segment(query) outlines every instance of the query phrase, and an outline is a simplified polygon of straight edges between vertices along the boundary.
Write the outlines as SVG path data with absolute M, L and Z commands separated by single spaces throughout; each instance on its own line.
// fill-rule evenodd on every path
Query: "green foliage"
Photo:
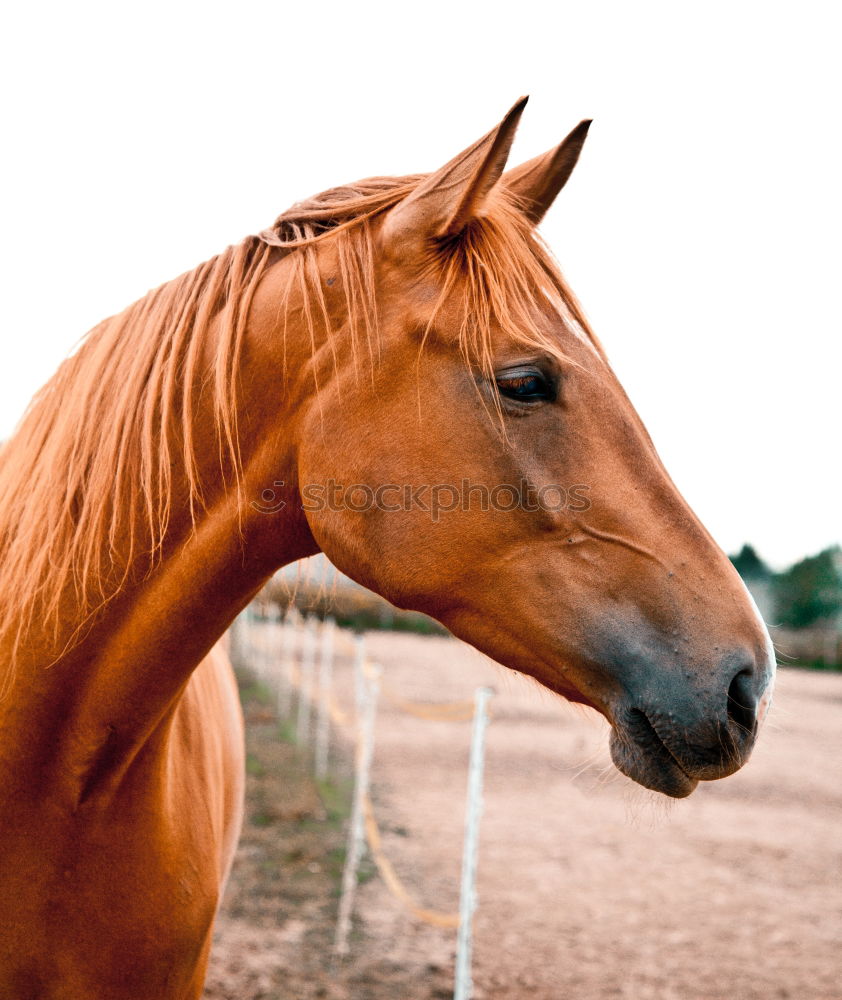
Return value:
M 329 821 L 341 825 L 350 815 L 353 790 L 353 783 L 352 779 L 328 778 L 326 779 L 315 779 L 316 789 Z
M 751 545 L 744 545 L 740 553 L 730 558 L 755 597 L 763 613 L 772 627 L 772 636 L 783 662 L 790 665 L 842 671 L 842 548 L 835 546 L 801 560 L 779 574 L 767 568 Z
M 253 702 L 263 706 L 268 706 L 273 704 L 274 699 L 271 690 L 264 684 L 255 681 L 252 672 L 241 671 L 238 677 L 241 704 L 246 704 Z
M 740 552 L 735 556 L 729 556 L 730 560 L 744 580 L 767 580 L 773 576 L 771 569 L 761 560 L 753 546 L 749 544 L 744 544 Z
M 804 628 L 816 623 L 831 622 L 842 612 L 842 550 L 836 546 L 825 550 L 817 555 L 805 558 L 774 578 L 773 585 L 777 619 L 781 624 L 794 628 Z
M 246 773 L 256 777 L 261 777 L 265 775 L 266 770 L 261 760 L 255 755 L 249 752 L 246 757 Z
M 296 745 L 297 741 L 296 724 L 291 720 L 282 720 L 278 725 L 278 735 L 280 740 L 285 743 L 292 745 Z

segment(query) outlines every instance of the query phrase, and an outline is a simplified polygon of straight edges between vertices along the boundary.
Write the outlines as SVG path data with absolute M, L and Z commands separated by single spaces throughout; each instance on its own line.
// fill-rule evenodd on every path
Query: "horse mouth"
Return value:
M 624 722 L 612 728 L 610 743 L 611 757 L 618 770 L 642 786 L 674 798 L 684 798 L 691 794 L 698 784 L 699 779 L 689 775 L 660 736 L 644 712 L 633 708 L 626 716 Z

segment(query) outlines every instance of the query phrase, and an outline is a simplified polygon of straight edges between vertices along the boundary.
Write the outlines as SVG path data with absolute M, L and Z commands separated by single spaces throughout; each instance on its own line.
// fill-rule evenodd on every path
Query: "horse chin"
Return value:
M 689 776 L 654 732 L 645 739 L 633 738 L 626 732 L 618 731 L 615 727 L 611 734 L 610 745 L 611 757 L 618 770 L 642 786 L 674 798 L 683 798 L 689 796 L 697 786 L 699 779 Z

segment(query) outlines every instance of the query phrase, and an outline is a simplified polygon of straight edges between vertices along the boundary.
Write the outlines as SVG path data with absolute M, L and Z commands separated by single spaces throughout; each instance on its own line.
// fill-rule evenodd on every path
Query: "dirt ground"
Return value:
M 838 777 L 842 742 L 842 676 L 781 670 L 772 714 L 751 762 L 736 776 L 701 786 L 689 799 L 674 803 L 639 788 L 616 772 L 608 759 L 606 724 L 592 712 L 565 705 L 454 640 L 372 632 L 367 649 L 385 670 L 377 727 L 372 794 L 386 854 L 420 906 L 446 911 L 456 910 L 470 724 L 424 721 L 404 714 L 394 702 L 399 698 L 436 702 L 469 699 L 476 684 L 491 684 L 496 690 L 488 738 L 473 963 L 475 1000 L 650 1000 L 840 1000 L 842 996 L 842 788 Z M 333 780 L 318 788 L 309 777 L 304 755 L 278 736 L 270 705 L 246 691 L 250 746 L 247 821 L 232 882 L 219 919 L 206 996 L 210 1000 L 304 1000 L 319 997 L 353 1000 L 429 1000 L 451 996 L 456 933 L 422 924 L 403 909 L 368 862 L 363 870 L 349 960 L 334 966 L 330 958 L 350 791 L 349 734 L 338 732 Z M 335 667 L 337 701 L 350 707 L 353 699 L 351 661 L 343 654 Z

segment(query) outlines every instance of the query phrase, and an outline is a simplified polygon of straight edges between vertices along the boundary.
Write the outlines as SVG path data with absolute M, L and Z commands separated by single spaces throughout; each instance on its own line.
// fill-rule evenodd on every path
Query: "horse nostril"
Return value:
M 753 734 L 757 724 L 757 700 L 753 688 L 752 670 L 741 670 L 732 680 L 728 690 L 727 711 L 729 719 L 748 734 Z

